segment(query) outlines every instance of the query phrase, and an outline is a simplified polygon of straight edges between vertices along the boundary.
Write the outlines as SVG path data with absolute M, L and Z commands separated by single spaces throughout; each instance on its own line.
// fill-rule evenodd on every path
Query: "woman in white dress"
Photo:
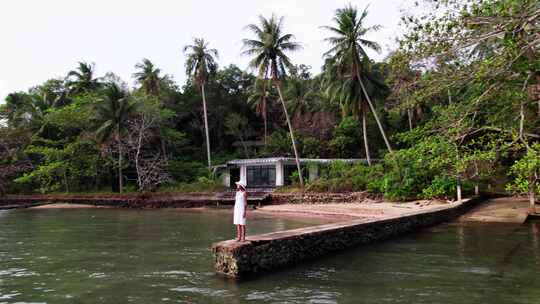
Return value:
M 246 229 L 245 225 L 246 225 L 247 198 L 246 184 L 242 181 L 238 181 L 240 182 L 236 182 L 237 190 L 235 199 L 234 212 L 233 222 L 237 229 L 237 236 L 236 240 L 240 242 L 245 241 Z

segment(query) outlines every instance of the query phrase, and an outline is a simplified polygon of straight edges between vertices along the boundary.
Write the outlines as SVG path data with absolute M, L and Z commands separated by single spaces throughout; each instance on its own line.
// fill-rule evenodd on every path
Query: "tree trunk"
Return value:
M 118 125 L 117 129 L 118 135 L 117 133 L 118 139 L 118 154 L 119 152 L 118 160 L 119 166 L 118 164 L 119 184 L 119 193 L 123 193 L 123 182 L 122 163 L 122 153 L 120 137 L 120 131 L 119 133 L 120 128 Z
M 167 158 L 167 151 L 165 141 L 163 137 L 162 130 L 161 126 L 159 129 L 159 137 L 161 148 L 161 149 L 163 156 Z
M 297 169 L 299 173 L 299 179 L 300 185 L 303 190 L 304 186 L 303 178 L 300 163 L 299 155 L 296 146 L 293 130 L 288 113 L 283 97 L 281 90 L 280 85 L 276 79 L 274 79 L 275 85 L 277 89 L 279 96 L 280 100 L 282 104 L 286 119 L 288 125 L 292 143 L 293 148 L 295 155 L 295 159 L 297 167 Z
M 205 128 L 206 144 L 207 154 L 208 168 L 210 171 L 211 165 L 210 142 L 209 135 L 208 125 L 207 112 L 206 101 L 205 92 L 205 88 L 204 81 L 201 85 L 202 98 L 203 104 L 203 108 L 204 120 Z
M 267 126 L 267 122 L 266 113 L 264 113 L 263 122 L 264 120 L 264 144 L 266 148 L 267 142 L 267 135 L 268 137 L 267 132 L 268 134 Z M 266 109 L 265 110 L 266 112 Z
M 457 188 L 456 186 L 457 194 L 457 202 L 460 203 L 462 202 L 462 196 L 461 185 L 461 181 L 459 177 L 457 179 Z
M 268 131 L 267 126 L 267 112 L 266 93 L 266 75 L 265 78 L 263 80 L 262 105 L 262 111 L 264 126 L 264 144 L 266 148 L 267 142 Z
M 66 171 L 65 169 L 63 173 L 64 177 L 64 180 L 66 193 L 69 193 L 69 185 L 67 177 Z
M 372 113 L 373 114 L 386 145 L 389 152 L 391 153 L 393 152 L 389 142 L 387 138 L 381 123 L 373 105 L 365 87 L 362 80 L 361 81 L 359 69 L 357 67 L 356 71 L 357 77 L 362 89 L 364 95 Z
M 409 126 L 409 130 L 412 131 L 413 127 L 412 120 L 412 111 L 409 107 L 409 109 L 407 109 L 408 119 Z
M 475 168 L 475 177 L 477 180 L 474 186 L 474 192 L 477 197 L 479 194 L 479 171 L 477 162 L 476 161 L 474 162 Z
M 244 149 L 244 151 L 246 158 L 249 158 L 250 157 L 248 151 L 248 149 L 243 138 L 243 136 L 239 136 L 241 143 Z
M 528 192 L 530 206 L 529 207 L 529 213 L 533 214 L 536 213 L 535 202 L 535 197 L 534 188 L 533 190 L 529 190 L 529 194 Z
M 139 161 L 140 157 L 140 153 L 142 144 L 142 132 L 144 132 L 141 127 L 138 133 L 136 153 L 135 158 L 135 163 L 137 174 L 137 182 L 139 189 L 139 191 L 143 190 L 142 188 L 141 170 Z M 141 123 L 144 125 L 144 122 Z
M 366 159 L 369 166 L 370 164 L 371 166 L 371 161 L 369 148 L 367 134 L 366 111 L 361 106 L 362 118 L 362 129 L 365 148 Z

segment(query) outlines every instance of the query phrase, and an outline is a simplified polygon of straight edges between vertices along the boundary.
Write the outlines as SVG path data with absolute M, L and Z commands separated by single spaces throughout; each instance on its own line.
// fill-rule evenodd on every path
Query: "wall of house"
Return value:
M 283 186 L 284 184 L 284 167 L 282 162 L 277 162 L 276 165 L 276 186 Z
M 229 187 L 230 185 L 230 181 L 231 183 L 230 179 L 231 177 L 229 172 L 224 172 L 224 174 L 223 172 L 221 176 L 222 178 L 222 183 L 225 187 Z
M 240 168 L 240 180 L 245 183 L 247 184 L 247 166 L 245 165 L 241 165 Z
M 318 164 L 312 163 L 308 165 L 308 167 L 309 181 L 311 182 L 317 179 L 318 178 L 319 166 Z

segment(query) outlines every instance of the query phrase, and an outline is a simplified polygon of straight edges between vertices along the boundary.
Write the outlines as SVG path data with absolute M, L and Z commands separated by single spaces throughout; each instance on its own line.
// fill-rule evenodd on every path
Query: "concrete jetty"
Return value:
M 215 271 L 219 274 L 234 278 L 240 278 L 264 273 L 312 259 L 334 252 L 356 246 L 386 239 L 453 219 L 466 212 L 485 199 L 478 197 L 471 199 L 465 200 L 460 203 L 450 203 L 423 210 L 416 210 L 398 215 L 390 215 L 374 218 L 360 218 L 336 223 L 252 236 L 248 236 L 248 240 L 242 243 L 231 240 L 215 243 L 212 247 L 215 258 Z
M 527 198 L 509 197 L 501 197 L 488 200 L 487 201 L 470 212 L 460 217 L 458 221 L 467 222 L 485 222 L 514 223 L 521 224 L 525 222 L 529 216 L 536 216 L 529 214 L 529 202 Z

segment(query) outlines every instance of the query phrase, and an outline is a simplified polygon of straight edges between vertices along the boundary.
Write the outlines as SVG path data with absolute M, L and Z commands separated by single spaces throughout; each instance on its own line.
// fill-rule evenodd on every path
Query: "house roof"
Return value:
M 243 159 L 239 159 L 228 161 L 226 165 L 237 165 L 258 164 L 267 164 L 280 162 L 287 163 L 294 163 L 296 158 L 282 157 L 273 157 L 271 158 L 263 158 Z M 301 158 L 300 161 L 302 163 L 330 163 L 334 161 L 341 161 L 349 163 L 355 163 L 360 162 L 367 163 L 367 159 L 321 159 Z

